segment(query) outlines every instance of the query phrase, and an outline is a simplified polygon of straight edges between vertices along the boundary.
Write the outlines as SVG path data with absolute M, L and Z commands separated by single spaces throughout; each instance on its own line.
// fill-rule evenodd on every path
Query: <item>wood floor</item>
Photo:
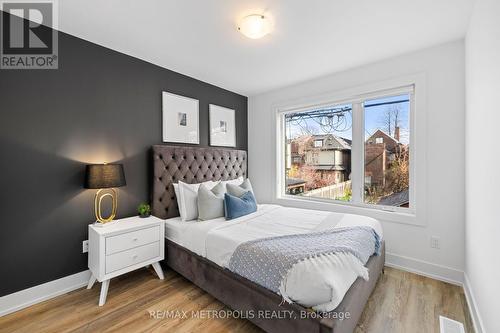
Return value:
M 171 270 L 167 271 L 164 281 L 158 280 L 152 270 L 143 269 L 112 280 L 110 284 L 107 303 L 101 308 L 97 306 L 100 286 L 97 282 L 92 290 L 80 289 L 0 318 L 0 332 L 128 332 L 261 332 L 259 328 L 244 319 L 207 319 L 190 317 L 191 311 L 204 310 L 221 310 L 225 308 L 222 304 Z M 384 333 L 439 332 L 439 314 L 464 323 L 467 333 L 473 333 L 472 325 L 463 291 L 460 287 L 441 282 L 398 270 L 387 268 L 385 274 L 380 278 L 358 325 L 357 333 L 367 332 Z M 178 312 L 177 318 L 165 318 L 165 314 L 173 314 L 176 310 L 189 312 L 188 318 L 182 318 L 182 312 Z

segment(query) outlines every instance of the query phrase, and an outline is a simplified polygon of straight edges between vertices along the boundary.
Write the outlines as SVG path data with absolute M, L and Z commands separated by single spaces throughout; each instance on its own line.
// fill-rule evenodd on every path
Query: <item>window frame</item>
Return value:
M 426 226 L 425 211 L 425 178 L 425 145 L 426 141 L 425 124 L 425 74 L 417 74 L 411 76 L 363 86 L 347 90 L 305 98 L 286 104 L 275 106 L 274 120 L 276 124 L 276 183 L 274 199 L 276 203 L 316 209 L 332 210 L 349 213 L 361 214 L 388 221 Z M 351 180 L 353 181 L 352 202 L 347 202 L 321 198 L 297 196 L 286 194 L 285 181 L 284 155 L 285 129 L 285 115 L 289 113 L 305 111 L 313 109 L 353 103 L 352 120 Z M 410 208 L 377 205 L 364 203 L 364 157 L 365 153 L 364 144 L 364 111 L 362 105 L 363 101 L 378 98 L 401 95 L 410 93 L 410 113 L 409 117 L 410 127 Z

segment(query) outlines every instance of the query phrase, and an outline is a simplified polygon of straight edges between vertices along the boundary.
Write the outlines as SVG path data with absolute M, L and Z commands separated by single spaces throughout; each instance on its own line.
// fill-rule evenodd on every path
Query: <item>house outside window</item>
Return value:
M 414 91 L 413 85 L 393 91 L 385 91 L 378 96 L 373 93 L 364 98 L 357 96 L 347 103 L 338 104 L 334 103 L 320 107 L 303 107 L 298 110 L 292 110 L 281 113 L 282 139 L 294 146 L 292 165 L 284 174 L 284 178 L 289 185 L 300 180 L 300 191 L 288 191 L 287 185 L 283 186 L 282 193 L 310 200 L 330 201 L 343 204 L 401 211 L 413 208 L 411 199 L 415 186 L 411 177 L 410 154 L 411 120 Z

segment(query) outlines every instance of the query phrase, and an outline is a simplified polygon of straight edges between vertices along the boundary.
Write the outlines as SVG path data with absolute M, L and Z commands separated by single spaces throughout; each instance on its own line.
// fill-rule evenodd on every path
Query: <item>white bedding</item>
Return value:
M 267 237 L 320 231 L 325 229 L 352 226 L 371 226 L 382 239 L 383 235 L 381 225 L 377 220 L 359 215 L 345 214 L 285 207 L 274 205 L 259 205 L 257 212 L 230 221 L 220 218 L 207 221 L 195 221 L 183 222 L 180 218 L 166 219 L 166 238 L 219 265 L 226 268 L 232 254 L 239 245 L 248 241 Z M 295 265 L 289 273 L 286 282 L 285 289 L 288 298 L 304 306 L 313 308 L 318 311 L 330 311 L 335 309 L 342 300 L 345 294 L 360 273 L 355 271 L 345 264 L 347 260 L 359 260 L 353 256 L 344 254 L 336 260 L 329 260 L 325 258 L 317 258 L 313 260 L 305 260 Z

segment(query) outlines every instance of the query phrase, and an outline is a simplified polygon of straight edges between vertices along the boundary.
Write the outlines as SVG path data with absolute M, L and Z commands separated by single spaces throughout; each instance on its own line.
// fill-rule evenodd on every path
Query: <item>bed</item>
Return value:
M 336 226 L 355 225 L 366 220 L 343 214 L 334 215 L 330 213 L 303 210 L 272 205 L 260 205 L 257 212 L 231 223 L 231 227 L 222 219 L 202 222 L 181 222 L 176 218 L 179 214 L 172 184 L 181 181 L 188 183 L 198 183 L 210 180 L 229 180 L 247 176 L 247 157 L 245 151 L 219 148 L 202 148 L 162 145 L 155 145 L 153 149 L 153 161 L 154 169 L 152 206 L 154 215 L 166 220 L 166 265 L 179 273 L 218 299 L 232 309 L 243 313 L 260 314 L 246 317 L 252 322 L 267 332 L 325 332 L 342 333 L 353 332 L 377 280 L 383 269 L 385 258 L 385 246 L 382 241 L 379 256 L 371 256 L 366 264 L 369 277 L 368 281 L 352 275 L 342 278 L 349 283 L 337 291 L 338 296 L 330 299 L 319 307 L 317 298 L 322 296 L 321 289 L 314 286 L 321 283 L 311 283 L 311 289 L 306 292 L 297 287 L 297 281 L 290 281 L 290 292 L 306 306 L 316 304 L 315 310 L 322 311 L 321 316 L 314 310 L 297 304 L 284 302 L 281 296 L 225 268 L 227 260 L 235 246 L 247 240 L 253 230 L 258 230 L 260 225 L 267 225 L 262 230 L 272 233 L 273 227 L 264 223 L 278 220 L 289 213 L 288 221 L 294 216 L 311 230 L 329 226 L 318 223 L 322 214 L 330 214 L 330 218 L 334 217 Z M 288 233 L 293 233 L 305 226 L 291 223 Z M 303 267 L 303 273 L 309 271 Z

